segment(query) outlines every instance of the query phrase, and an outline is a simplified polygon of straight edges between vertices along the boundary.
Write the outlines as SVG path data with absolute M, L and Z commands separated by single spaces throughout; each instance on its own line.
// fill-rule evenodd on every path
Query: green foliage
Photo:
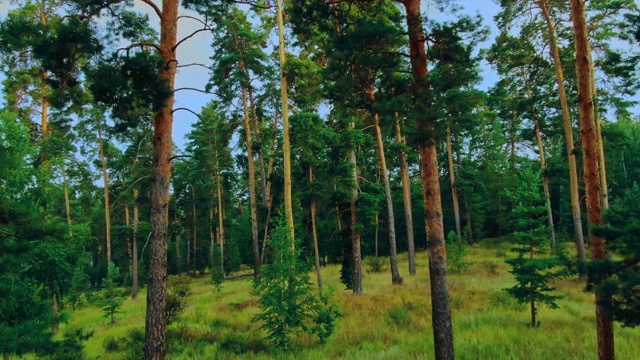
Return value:
M 183 313 L 187 306 L 192 293 L 189 283 L 189 278 L 185 276 L 180 277 L 171 277 L 168 282 L 167 300 L 165 313 L 167 324 L 170 324 L 176 320 L 181 313 Z
M 322 343 L 333 333 L 335 321 L 340 315 L 337 305 L 332 302 L 331 298 L 332 290 L 320 294 L 310 283 L 308 272 L 309 268 L 308 264 L 300 259 L 300 251 L 293 248 L 293 239 L 290 238 L 284 217 L 279 217 L 274 221 L 275 227 L 272 231 L 269 244 L 272 255 L 273 263 L 263 267 L 260 277 L 254 280 L 254 287 L 260 295 L 260 307 L 262 312 L 253 317 L 252 322 L 261 322 L 260 329 L 267 331 L 266 340 L 278 346 L 287 348 L 291 341 L 291 337 L 304 331 L 317 335 Z
M 640 188 L 637 184 L 631 189 L 626 191 L 622 198 L 616 199 L 605 213 L 605 225 L 595 228 L 594 233 L 605 238 L 607 242 L 607 249 L 616 255 L 611 259 L 591 262 L 588 266 L 588 289 L 600 294 L 601 303 L 614 320 L 619 321 L 626 326 L 634 327 L 640 325 L 640 267 L 640 209 L 638 205 L 640 201 Z
M 518 254 L 518 258 L 512 258 L 505 260 L 511 267 L 510 273 L 514 275 L 517 284 L 510 288 L 504 289 L 520 303 L 530 304 L 532 308 L 532 325 L 536 325 L 535 316 L 535 303 L 542 303 L 551 308 L 558 308 L 556 301 L 560 296 L 548 294 L 556 289 L 549 286 L 549 281 L 558 275 L 552 271 L 561 264 L 556 257 L 541 257 L 537 255 L 545 249 L 544 245 L 549 241 L 549 231 L 546 225 L 544 199 L 540 191 L 541 179 L 539 172 L 532 171 L 530 167 L 525 167 L 520 174 L 520 179 L 515 193 L 508 192 L 509 196 L 518 204 L 513 211 L 514 215 L 514 228 L 517 229 L 513 234 L 518 246 L 511 250 Z
M 369 272 L 371 272 L 378 273 L 383 271 L 384 269 L 385 262 L 383 258 L 382 257 L 374 256 L 368 256 L 363 261 Z
M 124 359 L 132 359 L 130 360 L 140 359 L 144 357 L 145 332 L 143 327 L 134 327 L 129 329 L 124 337 L 106 337 L 103 342 L 104 349 L 109 353 L 124 353 Z
M 54 355 L 51 358 L 55 360 L 74 360 L 84 358 L 83 353 L 83 343 L 93 336 L 93 332 L 86 332 L 82 329 L 77 329 L 79 330 L 66 332 L 62 341 L 57 344 Z
M 447 236 L 446 248 L 447 250 L 447 264 L 449 272 L 454 273 L 460 273 L 468 268 L 470 264 L 465 260 L 469 247 L 463 237 L 457 235 L 454 231 L 450 231 Z
M 96 303 L 102 308 L 105 318 L 109 319 L 110 325 L 114 325 L 117 320 L 116 315 L 121 313 L 121 308 L 125 298 L 121 296 L 116 292 L 115 284 L 120 278 L 120 273 L 118 268 L 113 264 L 109 264 L 107 276 L 103 280 L 101 294 L 102 298 Z

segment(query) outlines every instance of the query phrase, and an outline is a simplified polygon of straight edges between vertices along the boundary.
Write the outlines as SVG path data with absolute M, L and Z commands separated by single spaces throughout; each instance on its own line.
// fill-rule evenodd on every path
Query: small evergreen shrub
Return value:
M 367 268 L 368 272 L 378 273 L 383 271 L 385 262 L 383 258 L 376 256 L 369 256 L 364 259 L 364 263 Z
M 449 272 L 454 273 L 460 273 L 465 270 L 469 267 L 469 263 L 465 259 L 468 252 L 469 247 L 467 243 L 464 239 L 464 237 L 458 236 L 454 231 L 450 231 L 447 236 L 446 248 L 447 252 L 447 264 Z
M 105 318 L 109 319 L 110 325 L 114 325 L 117 320 L 116 314 L 121 313 L 121 308 L 125 298 L 116 292 L 115 283 L 120 277 L 120 273 L 118 267 L 111 263 L 108 268 L 107 277 L 103 279 L 101 293 L 101 298 L 96 304 L 102 308 Z
M 309 269 L 308 263 L 301 260 L 299 248 L 294 249 L 294 243 L 289 234 L 284 218 L 280 217 L 274 221 L 275 227 L 272 231 L 269 246 L 273 263 L 264 266 L 259 277 L 254 282 L 254 287 L 260 296 L 260 313 L 253 317 L 252 322 L 261 322 L 260 329 L 267 332 L 266 340 L 275 345 L 287 348 L 291 341 L 291 337 L 303 332 L 307 332 L 316 335 L 324 342 L 333 331 L 335 321 L 341 315 L 336 304 L 331 299 L 331 291 L 321 293 L 311 285 L 308 273 Z
M 192 294 L 188 277 L 185 276 L 181 277 L 169 277 L 166 309 L 165 312 L 167 323 L 168 325 L 175 321 L 178 317 L 186 308 L 188 304 L 188 301 Z

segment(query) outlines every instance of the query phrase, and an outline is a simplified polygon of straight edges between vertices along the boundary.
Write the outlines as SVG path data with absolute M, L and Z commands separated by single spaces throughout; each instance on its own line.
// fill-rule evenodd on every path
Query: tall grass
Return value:
M 338 264 L 322 268 L 323 282 L 337 289 L 335 295 L 345 316 L 339 319 L 337 329 L 324 345 L 319 345 L 314 337 L 303 335 L 295 340 L 291 349 L 285 352 L 268 346 L 262 341 L 264 335 L 250 319 L 258 310 L 258 298 L 247 278 L 226 281 L 218 292 L 208 276 L 191 280 L 193 295 L 186 311 L 168 330 L 170 359 L 431 359 L 434 354 L 431 325 L 431 309 L 427 253 L 417 253 L 417 276 L 408 276 L 406 253 L 400 256 L 405 285 L 392 285 L 390 272 L 365 272 L 363 282 L 364 296 L 354 296 L 340 284 Z M 449 276 L 456 354 L 457 359 L 596 359 L 595 309 L 593 295 L 582 292 L 583 284 L 577 279 L 557 279 L 553 285 L 563 297 L 558 302 L 559 310 L 541 308 L 538 315 L 541 327 L 528 327 L 529 316 L 527 308 L 514 302 L 501 290 L 515 284 L 503 259 L 498 257 L 496 248 L 476 246 L 470 249 L 468 257 L 469 269 Z M 94 332 L 94 336 L 85 344 L 86 359 L 122 359 L 128 356 L 123 352 L 106 352 L 105 345 L 108 339 L 123 339 L 132 328 L 144 328 L 145 294 L 144 289 L 137 300 L 126 300 L 122 307 L 121 320 L 111 327 L 105 320 L 100 309 L 88 306 L 73 312 L 69 323 L 61 327 L 63 331 L 80 328 Z M 616 353 L 620 359 L 640 359 L 640 329 L 616 328 Z

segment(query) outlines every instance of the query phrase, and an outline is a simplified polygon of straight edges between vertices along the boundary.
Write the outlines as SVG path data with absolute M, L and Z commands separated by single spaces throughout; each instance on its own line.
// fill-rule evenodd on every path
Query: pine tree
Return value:
M 506 261 L 512 267 L 510 271 L 518 283 L 514 286 L 505 290 L 515 298 L 518 302 L 530 305 L 531 321 L 530 326 L 539 326 L 540 322 L 536 318 L 538 310 L 536 305 L 541 303 L 553 308 L 557 308 L 556 300 L 560 297 L 549 293 L 556 289 L 550 287 L 549 283 L 556 275 L 552 270 L 559 265 L 559 261 L 553 257 L 540 257 L 550 243 L 548 227 L 545 223 L 546 206 L 541 189 L 541 174 L 533 171 L 527 165 L 520 173 L 518 187 L 515 193 L 508 192 L 508 196 L 512 198 L 517 204 L 514 210 L 514 228 L 517 229 L 512 235 L 519 246 L 511 249 L 518 254 L 518 258 L 511 258 Z

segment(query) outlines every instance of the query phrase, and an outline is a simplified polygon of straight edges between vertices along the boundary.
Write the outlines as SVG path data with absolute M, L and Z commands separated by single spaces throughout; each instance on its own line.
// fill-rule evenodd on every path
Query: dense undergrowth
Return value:
M 259 300 L 248 277 L 227 281 L 217 290 L 207 275 L 191 280 L 192 295 L 188 307 L 168 328 L 169 358 L 174 359 L 281 359 L 431 359 L 433 355 L 427 256 L 426 252 L 417 252 L 417 276 L 404 275 L 405 285 L 392 286 L 387 260 L 383 272 L 365 272 L 364 283 L 365 296 L 354 296 L 340 284 L 338 264 L 323 268 L 323 282 L 336 288 L 335 296 L 344 314 L 339 320 L 335 331 L 325 344 L 319 344 L 314 336 L 303 334 L 295 339 L 286 351 L 268 345 L 263 339 L 265 335 L 251 319 L 259 312 Z M 556 279 L 553 284 L 562 298 L 558 300 L 559 310 L 541 308 L 538 316 L 540 327 L 528 327 L 528 307 L 519 304 L 502 290 L 516 283 L 503 260 L 509 244 L 493 244 L 489 246 L 473 246 L 467 254 L 468 267 L 459 273 L 450 274 L 449 281 L 453 318 L 456 358 L 461 359 L 596 359 L 596 337 L 593 295 L 583 292 L 584 283 L 576 278 Z M 100 308 L 89 305 L 71 312 L 69 322 L 61 327 L 61 333 L 81 328 L 94 334 L 85 344 L 84 353 L 87 359 L 138 359 L 142 357 L 145 305 L 144 290 L 138 299 L 125 301 L 115 325 L 109 325 Z M 633 329 L 615 326 L 616 356 L 621 359 L 634 359 L 640 357 L 640 328 Z M 402 260 L 404 274 L 407 262 L 403 253 Z

